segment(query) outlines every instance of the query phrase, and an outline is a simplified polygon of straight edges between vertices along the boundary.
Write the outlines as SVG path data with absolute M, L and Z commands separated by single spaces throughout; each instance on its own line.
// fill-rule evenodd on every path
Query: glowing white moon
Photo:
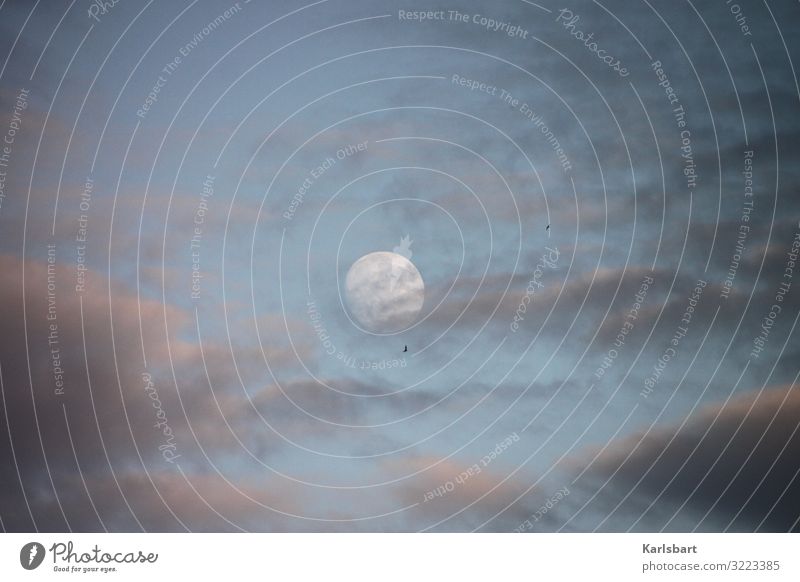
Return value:
M 362 327 L 373 332 L 396 332 L 407 328 L 415 322 L 424 302 L 424 282 L 419 272 L 412 262 L 402 255 L 391 252 L 373 252 L 358 259 L 349 269 L 345 282 L 347 302 L 351 313 Z

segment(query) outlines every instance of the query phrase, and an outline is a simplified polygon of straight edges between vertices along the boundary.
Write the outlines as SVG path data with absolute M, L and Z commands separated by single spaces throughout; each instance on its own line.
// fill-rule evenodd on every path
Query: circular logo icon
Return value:
M 32 570 L 41 565 L 45 557 L 45 549 L 43 545 L 37 542 L 29 542 L 23 546 L 20 552 L 20 562 L 23 568 L 27 570 Z

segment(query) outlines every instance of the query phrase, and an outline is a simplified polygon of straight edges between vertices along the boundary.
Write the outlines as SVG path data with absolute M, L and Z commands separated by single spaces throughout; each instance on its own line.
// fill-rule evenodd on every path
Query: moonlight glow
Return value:
M 346 295 L 350 312 L 360 325 L 369 331 L 386 333 L 400 331 L 407 328 L 415 322 L 423 305 L 424 299 L 424 282 L 419 272 L 410 260 L 399 254 L 391 252 L 374 252 L 360 258 L 350 268 L 346 277 Z

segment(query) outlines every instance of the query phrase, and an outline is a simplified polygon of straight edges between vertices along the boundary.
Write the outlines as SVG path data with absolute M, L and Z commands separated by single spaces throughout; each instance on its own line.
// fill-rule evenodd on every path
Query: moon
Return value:
M 374 252 L 363 256 L 353 263 L 346 276 L 345 284 L 347 301 L 350 312 L 362 327 L 372 332 L 383 333 L 397 332 L 408 328 L 416 321 L 424 302 L 424 282 L 419 272 L 412 262 L 402 255 L 392 252 Z

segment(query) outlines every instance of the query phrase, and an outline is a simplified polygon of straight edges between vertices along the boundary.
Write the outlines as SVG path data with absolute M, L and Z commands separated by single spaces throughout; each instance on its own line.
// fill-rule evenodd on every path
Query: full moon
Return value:
M 387 333 L 400 331 L 409 327 L 416 321 L 424 301 L 424 282 L 419 272 L 412 262 L 402 255 L 392 252 L 373 252 L 358 259 L 350 268 L 346 277 L 346 296 L 350 311 L 361 326 L 370 331 Z

